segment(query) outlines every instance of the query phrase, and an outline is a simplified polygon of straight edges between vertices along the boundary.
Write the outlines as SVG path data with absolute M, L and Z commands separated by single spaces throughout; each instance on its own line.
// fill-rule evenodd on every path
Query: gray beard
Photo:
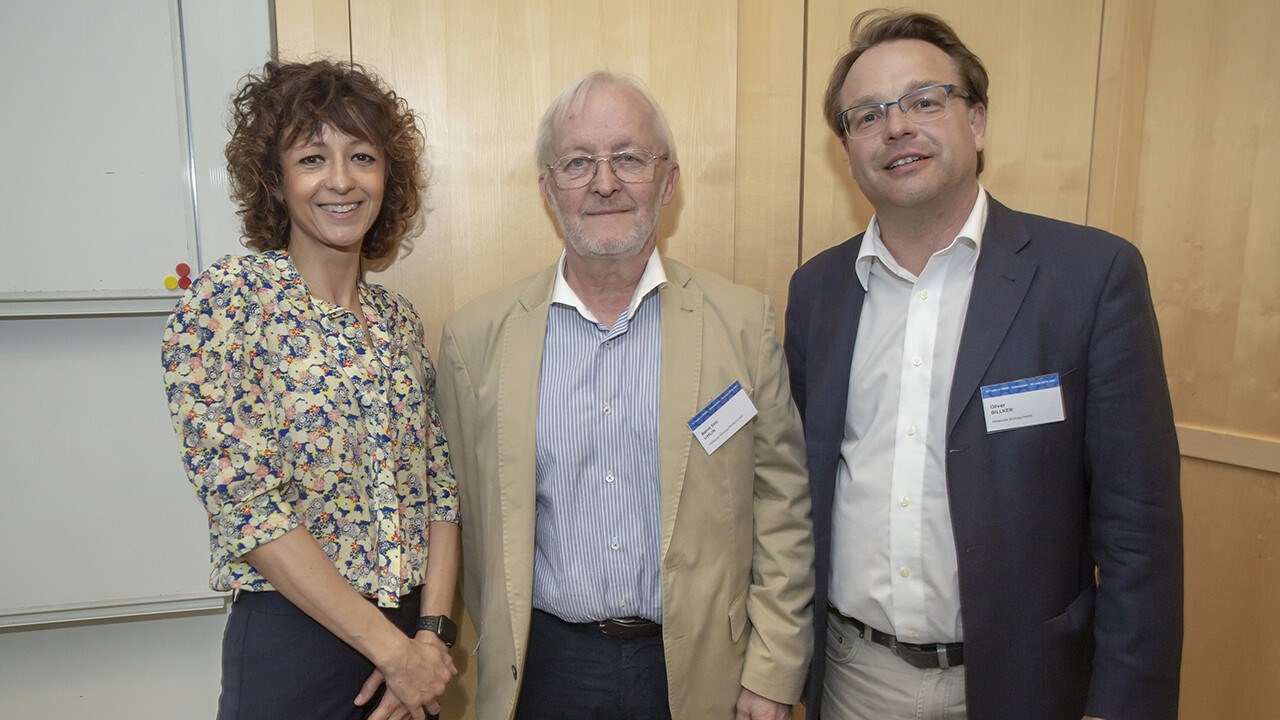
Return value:
M 660 207 L 656 205 L 647 211 L 637 210 L 637 222 L 631 231 L 622 237 L 610 238 L 595 238 L 586 233 L 581 222 L 567 217 L 562 212 L 552 196 L 549 202 L 570 248 L 580 257 L 616 258 L 621 259 L 634 256 L 644 249 L 650 239 L 655 235 L 659 221 Z

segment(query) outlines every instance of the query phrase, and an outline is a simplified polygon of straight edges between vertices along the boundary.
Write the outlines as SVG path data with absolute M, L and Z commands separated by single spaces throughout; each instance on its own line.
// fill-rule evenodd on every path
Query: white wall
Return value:
M 206 516 L 184 474 L 162 384 L 159 351 L 165 318 L 161 316 L 0 319 L 0 438 L 5 438 L 0 460 L 0 525 L 6 532 L 5 550 L 0 559 L 0 625 L 10 625 L 8 613 L 27 607 L 82 606 L 133 598 L 208 594 L 209 558 Z
M 189 496 L 187 504 L 166 502 L 198 536 L 205 515 L 188 484 L 178 458 L 179 446 L 169 424 L 160 372 L 159 346 L 165 318 L 157 316 L 21 320 L 0 318 L 0 485 L 13 499 L 31 485 L 57 486 L 63 473 L 94 474 L 131 467 L 139 469 L 139 480 L 160 489 Z M 0 717 L 61 719 L 214 718 L 218 691 L 220 643 L 224 614 L 217 610 L 201 614 L 118 620 L 98 620 L 55 626 L 0 629 Z M 100 503 L 93 495 L 66 495 L 54 507 L 0 502 L 0 514 L 44 515 L 47 522 L 23 524 L 36 530 L 5 538 L 0 556 L 0 583 L 27 591 L 34 606 L 55 590 L 22 582 L 35 565 L 60 585 L 84 584 L 84 597 L 93 597 L 97 589 L 86 582 L 120 543 L 113 543 L 111 523 L 96 525 L 98 532 L 84 533 Z M 148 505 L 140 503 L 134 516 L 114 519 L 122 526 L 147 522 Z M 115 562 L 147 566 L 146 552 L 120 552 Z M 191 572 L 207 576 L 209 562 L 202 557 Z M 77 548 L 71 537 L 93 546 Z

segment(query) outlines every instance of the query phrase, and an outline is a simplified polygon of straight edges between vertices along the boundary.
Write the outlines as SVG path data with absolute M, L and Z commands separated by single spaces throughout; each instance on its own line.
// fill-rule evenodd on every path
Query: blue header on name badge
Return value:
M 726 403 L 738 392 L 742 390 L 741 382 L 735 380 L 730 386 L 704 408 L 700 411 L 687 423 L 691 430 L 695 430 Z
M 984 399 L 989 398 L 1055 388 L 1060 386 L 1060 377 L 1057 373 L 981 387 L 981 395 Z

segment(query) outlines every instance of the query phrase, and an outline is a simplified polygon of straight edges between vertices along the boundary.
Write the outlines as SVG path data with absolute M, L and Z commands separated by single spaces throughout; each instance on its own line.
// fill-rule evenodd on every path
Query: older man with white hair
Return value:
M 451 444 L 463 510 L 464 599 L 480 634 L 476 709 L 479 720 L 590 718 L 629 719 L 786 718 L 801 693 L 811 650 L 812 542 L 803 444 L 770 302 L 758 292 L 659 256 L 656 247 L 660 212 L 673 198 L 680 173 L 670 128 L 655 102 L 636 80 L 600 71 L 565 87 L 542 119 L 536 144 L 541 189 L 563 232 L 566 247 L 558 262 L 529 278 L 479 298 L 447 321 L 441 342 L 439 405 Z

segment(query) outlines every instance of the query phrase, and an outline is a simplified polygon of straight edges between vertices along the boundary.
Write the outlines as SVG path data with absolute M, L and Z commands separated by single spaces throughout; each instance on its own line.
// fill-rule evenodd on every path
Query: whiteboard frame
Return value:
M 162 615 L 206 614 L 216 612 L 226 612 L 232 598 L 231 593 L 211 593 L 164 596 L 43 606 L 34 606 L 0 611 L 0 628 L 17 628 L 42 625 L 71 624 L 99 620 L 113 620 Z

